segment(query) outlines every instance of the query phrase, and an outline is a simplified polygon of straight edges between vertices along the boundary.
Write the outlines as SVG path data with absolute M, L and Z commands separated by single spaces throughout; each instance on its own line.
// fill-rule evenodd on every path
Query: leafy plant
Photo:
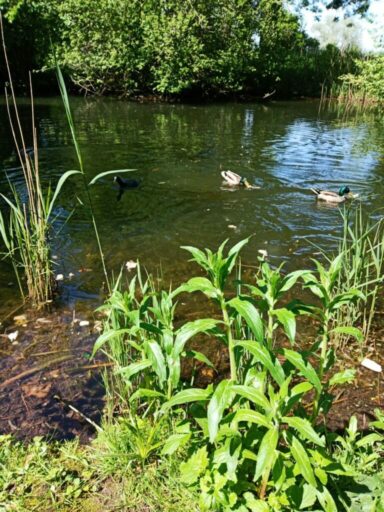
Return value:
M 320 413 L 325 418 L 332 404 L 332 388 L 354 379 L 353 369 L 330 375 L 335 359 L 330 339 L 334 333 L 344 333 L 361 339 L 360 330 L 345 324 L 335 327 L 332 320 L 340 307 L 363 304 L 364 296 L 358 289 L 339 290 L 338 285 L 344 254 L 339 254 L 326 266 L 315 260 L 315 270 L 299 271 L 284 275 L 282 267 L 274 269 L 264 259 L 260 259 L 260 268 L 252 285 L 242 281 L 240 271 L 230 287 L 230 277 L 246 239 L 225 251 L 226 241 L 215 251 L 185 247 L 207 276 L 193 277 L 173 291 L 156 291 L 150 277 L 143 282 L 140 267 L 125 292 L 120 292 L 121 278 L 103 309 L 108 313 L 104 332 L 96 342 L 94 352 L 102 349 L 115 365 L 111 378 L 121 380 L 121 385 L 109 386 L 109 399 L 115 403 L 122 399 L 119 421 L 129 426 L 130 453 L 142 461 L 158 452 L 171 457 L 179 450 L 189 450 L 189 458 L 180 465 L 182 482 L 199 493 L 201 510 L 296 510 L 320 507 L 324 510 L 348 510 L 349 498 L 345 487 L 340 491 L 340 481 L 354 481 L 357 473 L 346 453 L 352 442 L 348 437 L 337 439 L 318 423 Z M 181 380 L 180 368 L 188 354 L 186 345 L 192 336 L 206 334 L 227 346 L 230 369 L 228 377 L 201 389 Z M 173 327 L 179 294 L 201 292 L 214 303 L 220 319 L 204 318 Z M 318 323 L 318 335 L 303 348 L 296 345 L 296 317 L 300 314 L 311 315 Z M 313 293 L 315 304 L 286 300 L 294 285 L 300 285 Z M 143 446 L 138 428 L 142 419 L 149 428 L 148 442 Z M 161 423 L 169 433 L 159 445 L 154 434 Z M 335 447 L 343 444 L 345 459 L 335 456 Z M 277 332 L 283 332 L 290 348 L 278 342 Z M 192 356 L 208 364 L 213 364 L 201 353 L 194 352 Z

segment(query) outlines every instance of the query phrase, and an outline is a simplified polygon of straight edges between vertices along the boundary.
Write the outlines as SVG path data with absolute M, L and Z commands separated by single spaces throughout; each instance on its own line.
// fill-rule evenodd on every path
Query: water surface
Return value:
M 127 191 L 118 201 L 118 191 L 110 175 L 94 186 L 92 192 L 95 211 L 109 268 L 117 272 L 126 261 L 138 258 L 150 271 L 160 268 L 164 276 L 177 282 L 186 277 L 188 256 L 179 246 L 186 245 L 215 248 L 226 237 L 233 243 L 248 236 L 254 235 L 244 253 L 244 262 L 255 264 L 258 249 L 267 249 L 273 264 L 286 261 L 291 269 L 308 264 L 308 258 L 317 250 L 313 244 L 330 251 L 336 246 L 341 224 L 339 209 L 318 204 L 309 188 L 316 187 L 338 190 L 341 185 L 347 185 L 360 196 L 366 209 L 379 215 L 382 202 L 384 132 L 374 120 L 366 119 L 343 124 L 331 113 L 319 114 L 317 101 L 235 104 L 185 105 L 139 104 L 113 99 L 91 100 L 73 97 L 72 104 L 78 137 L 88 179 L 105 170 L 130 168 L 137 169 L 128 176 L 140 180 L 140 187 Z M 74 176 L 57 202 L 55 228 L 61 232 L 54 249 L 57 273 L 75 274 L 71 280 L 66 278 L 62 285 L 63 299 L 69 303 L 91 299 L 98 300 L 102 279 L 96 245 L 87 210 L 78 203 L 84 199 L 81 180 Z M 60 98 L 41 98 L 36 100 L 36 121 L 39 135 L 40 167 L 45 180 L 55 182 L 65 170 L 77 168 L 76 158 Z M 22 190 L 22 177 L 12 142 L 4 103 L 0 103 L 0 148 L 1 173 L 0 190 L 7 191 L 6 175 Z M 0 291 L 3 307 L 8 308 L 17 302 L 16 289 L 10 267 L 2 261 L 0 269 Z M 247 177 L 259 190 L 232 190 L 222 186 L 220 170 L 230 169 Z M 21 103 L 22 120 L 29 134 L 29 104 L 24 99 Z M 67 216 L 74 211 L 67 224 Z

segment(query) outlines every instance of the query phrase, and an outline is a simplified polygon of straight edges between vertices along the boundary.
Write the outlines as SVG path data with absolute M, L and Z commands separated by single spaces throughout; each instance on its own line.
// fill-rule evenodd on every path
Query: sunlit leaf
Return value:
M 240 409 L 235 412 L 234 421 L 239 422 L 245 422 L 257 424 L 263 427 L 269 428 L 271 427 L 271 423 L 264 414 L 258 412 L 250 409 Z
M 266 396 L 262 392 L 262 391 L 251 386 L 241 385 L 233 385 L 233 391 L 237 394 L 245 398 L 250 401 L 254 404 L 260 407 L 267 413 L 271 410 L 271 405 Z
M 303 359 L 302 355 L 295 351 L 288 349 L 284 349 L 283 351 L 286 358 L 293 366 L 297 368 L 304 377 L 308 379 L 311 384 L 319 391 L 321 391 L 322 386 L 319 378 L 315 370 L 311 364 Z
M 258 453 L 255 475 L 255 482 L 267 471 L 271 468 L 274 462 L 275 458 L 275 451 L 277 447 L 279 436 L 278 429 L 272 426 L 266 433 L 261 441 Z
M 236 346 L 241 346 L 243 347 L 254 356 L 256 361 L 261 363 L 269 372 L 278 385 L 282 385 L 285 379 L 285 375 L 282 367 L 280 363 L 277 358 L 273 361 L 270 353 L 267 348 L 254 341 L 250 341 L 240 341 L 236 342 Z
M 209 439 L 212 444 L 215 441 L 218 431 L 219 424 L 222 418 L 224 412 L 226 408 L 228 408 L 231 402 L 233 393 L 232 389 L 233 385 L 232 381 L 228 380 L 222 380 L 218 385 L 215 390 L 213 394 L 209 403 L 207 412 L 209 436 Z
M 185 345 L 188 340 L 197 334 L 206 332 L 212 329 L 217 325 L 218 321 L 210 318 L 200 319 L 190 322 L 185 323 L 177 332 L 176 335 L 173 351 L 175 357 L 179 355 L 183 350 Z
M 46 214 L 47 218 L 49 218 L 57 198 L 60 193 L 62 188 L 69 177 L 75 174 L 81 174 L 81 171 L 77 170 L 69 170 L 64 173 L 60 178 L 58 182 L 54 193 L 50 202 L 48 206 L 48 209 Z
M 283 327 L 285 332 L 288 338 L 292 345 L 295 341 L 296 331 L 296 321 L 294 313 L 285 308 L 282 308 L 273 310 L 273 313 L 277 318 L 280 323 Z
M 192 402 L 203 401 L 207 401 L 211 393 L 211 389 L 190 388 L 185 390 L 181 391 L 174 396 L 167 402 L 163 405 L 162 410 L 164 411 L 168 409 L 177 405 L 180 405 Z
M 307 452 L 304 447 L 296 437 L 292 435 L 290 441 L 291 451 L 292 455 L 296 462 L 300 472 L 308 483 L 314 487 L 316 487 L 316 480 L 310 460 Z
M 90 186 L 93 185 L 99 180 L 104 177 L 108 175 L 121 173 L 125 173 L 130 172 L 137 171 L 137 169 L 120 169 L 116 170 L 113 170 L 102 172 L 98 174 L 90 181 L 88 185 Z
M 242 316 L 253 333 L 256 339 L 259 343 L 263 343 L 264 339 L 264 331 L 263 322 L 259 313 L 255 306 L 248 301 L 242 300 L 238 297 L 236 297 L 227 303 L 238 312 Z
M 314 429 L 308 420 L 306 419 L 295 416 L 288 417 L 282 417 L 282 422 L 284 422 L 297 431 L 301 437 L 310 441 L 317 445 L 325 447 L 325 443 L 324 439 L 319 436 Z

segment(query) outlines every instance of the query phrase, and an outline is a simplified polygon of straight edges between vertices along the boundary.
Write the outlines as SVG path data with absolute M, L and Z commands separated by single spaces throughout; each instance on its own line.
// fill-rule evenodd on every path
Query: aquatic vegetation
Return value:
M 91 181 L 88 181 L 84 166 L 80 148 L 76 133 L 76 130 L 71 110 L 70 103 L 64 79 L 60 68 L 56 63 L 56 69 L 59 87 L 72 139 L 74 145 L 79 167 L 79 170 L 71 171 L 67 171 L 73 174 L 80 174 L 82 179 L 91 221 L 98 248 L 106 285 L 110 293 L 111 290 L 110 281 L 107 270 L 104 253 L 98 228 L 95 216 L 91 191 L 91 187 L 101 179 L 106 176 L 113 175 L 117 172 L 124 173 L 132 171 L 136 169 L 128 169 L 110 170 L 102 172 L 93 177 Z
M 341 256 L 339 273 L 335 284 L 339 293 L 352 289 L 358 290 L 364 298 L 360 297 L 355 303 L 344 305 L 337 309 L 332 321 L 334 326 L 345 325 L 359 325 L 362 334 L 358 341 L 362 344 L 368 342 L 373 320 L 378 307 L 379 292 L 382 286 L 384 275 L 384 227 L 382 217 L 378 220 L 372 219 L 365 215 L 361 206 L 353 210 L 345 209 L 343 213 L 343 231 L 338 250 Z M 349 338 L 348 333 L 341 333 L 333 337 L 335 346 L 343 347 Z M 328 257 L 324 252 L 323 256 L 327 261 Z
M 109 434 L 111 453 L 116 455 L 125 446 L 129 455 L 124 457 L 129 466 L 182 452 L 184 461 L 180 464 L 181 481 L 188 487 L 198 491 L 200 510 L 296 510 L 300 509 L 349 510 L 349 486 L 359 475 L 348 458 L 343 458 L 337 448 L 350 441 L 342 436 L 336 439 L 323 425 L 333 402 L 333 389 L 354 379 L 353 368 L 334 373 L 335 353 L 330 340 L 336 334 L 346 334 L 361 340 L 362 334 L 356 327 L 345 323 L 335 326 L 333 322 L 337 309 L 363 303 L 365 297 L 360 289 L 338 287 L 344 254 L 339 254 L 325 266 L 316 260 L 316 270 L 300 270 L 286 275 L 282 267 L 275 269 L 263 258 L 259 258 L 259 269 L 253 281 L 243 281 L 240 267 L 234 282 L 229 279 L 238 261 L 240 250 L 249 240 L 243 240 L 227 251 L 225 242 L 215 251 L 184 247 L 206 275 L 191 278 L 174 290 L 156 290 L 150 277 L 143 281 L 140 268 L 125 291 L 121 291 L 121 276 L 102 310 L 106 313 L 104 332 L 95 343 L 94 352 L 101 349 L 114 364 L 113 372 L 105 377 L 107 385 L 107 414 L 104 428 Z M 220 382 L 213 381 L 205 387 L 196 387 L 196 364 L 214 367 L 215 361 L 209 360 L 203 351 L 189 350 L 187 344 L 194 336 L 203 348 L 206 339 L 222 344 L 228 353 L 229 371 Z M 175 326 L 179 299 L 199 292 L 213 303 L 215 313 L 212 318 L 202 318 Z M 297 315 L 310 315 L 318 326 L 317 334 L 303 347 L 297 344 Z M 288 300 L 288 292 L 295 286 L 300 286 L 313 294 L 314 303 Z M 356 442 L 357 451 L 368 443 L 383 443 L 382 434 L 374 433 Z M 195 362 L 182 380 L 182 370 L 190 359 Z M 372 466 L 379 467 L 379 457 L 372 458 Z M 114 437 L 114 424 L 120 433 Z M 384 426 L 379 422 L 375 426 L 380 429 Z
M 23 299 L 29 298 L 37 306 L 45 303 L 52 298 L 53 282 L 50 236 L 52 232 L 52 223 L 54 219 L 54 209 L 55 203 L 67 179 L 76 172 L 70 170 L 61 176 L 54 191 L 50 186 L 44 187 L 40 179 L 37 134 L 34 117 L 33 94 L 31 75 L 30 81 L 31 114 L 33 139 L 32 150 L 28 147 L 21 124 L 4 40 L 2 18 L 0 17 L 2 43 L 8 76 L 10 95 L 6 87 L 6 100 L 8 116 L 16 150 L 23 176 L 23 187 L 14 184 L 8 175 L 8 179 L 11 197 L 1 194 L 8 211 L 4 214 L 0 211 L 0 233 L 5 249 L 3 255 L 11 260 Z M 24 278 L 26 282 L 26 291 L 24 284 Z

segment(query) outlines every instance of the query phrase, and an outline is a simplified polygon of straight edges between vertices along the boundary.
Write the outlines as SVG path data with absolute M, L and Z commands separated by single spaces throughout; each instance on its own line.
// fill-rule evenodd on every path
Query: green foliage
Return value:
M 384 56 L 380 55 L 381 56 L 374 56 L 364 59 L 357 59 L 355 62 L 357 68 L 355 73 L 343 75 L 340 78 L 343 87 L 341 93 L 342 96 L 344 93 L 349 96 L 353 95 L 355 101 L 367 102 L 372 101 L 378 101 L 382 106 L 384 99 Z
M 332 404 L 334 386 L 350 382 L 355 377 L 352 369 L 330 375 L 335 359 L 330 337 L 336 328 L 359 339 L 362 333 L 355 327 L 343 324 L 335 328 L 333 321 L 336 311 L 364 301 L 363 292 L 353 288 L 340 290 L 338 286 L 343 260 L 342 252 L 325 266 L 315 260 L 315 271 L 299 271 L 283 275 L 283 268 L 273 269 L 267 261 L 260 259 L 260 267 L 253 284 L 242 282 L 240 272 L 233 291 L 229 279 L 246 239 L 226 251 L 224 242 L 216 252 L 185 246 L 195 262 L 206 272 L 206 277 L 193 277 L 173 291 L 157 291 L 150 278 L 143 282 L 140 268 L 125 292 L 120 292 L 122 275 L 110 298 L 102 309 L 108 312 L 104 333 L 96 340 L 95 351 L 101 348 L 115 365 L 113 372 L 106 380 L 110 410 L 121 412 L 117 423 L 111 414 L 106 429 L 125 426 L 128 464 L 143 463 L 160 452 L 168 456 L 189 451 L 180 466 L 182 482 L 198 493 L 200 510 L 332 510 L 349 510 L 351 482 L 356 482 L 363 469 L 355 464 L 363 459 L 372 471 L 380 465 L 375 444 L 382 445 L 384 437 L 375 431 L 363 438 L 348 431 L 346 437 L 330 434 L 317 421 L 320 413 L 325 418 Z M 190 383 L 181 379 L 181 369 L 188 356 L 187 341 L 197 335 L 203 343 L 205 335 L 213 337 L 229 351 L 230 376 L 201 389 L 193 386 L 193 375 Z M 182 294 L 203 293 L 217 308 L 217 319 L 198 319 L 174 328 L 178 297 Z M 300 314 L 310 315 L 318 323 L 318 335 L 305 350 L 296 345 L 296 317 Z M 286 293 L 299 284 L 314 295 L 314 303 L 286 302 Z M 291 348 L 275 343 L 282 332 Z M 376 427 L 381 428 L 380 418 Z
M 130 443 L 121 442 L 127 439 L 125 428 L 115 424 L 114 432 L 106 431 L 89 446 L 82 446 L 77 442 L 48 442 L 36 437 L 27 444 L 17 441 L 9 436 L 0 436 L 0 510 L 5 511 L 30 512 L 35 509 L 44 512 L 102 512 L 106 510 L 121 510 L 157 512 L 161 502 L 161 510 L 165 512 L 176 512 L 181 509 L 199 512 L 196 498 L 177 477 L 179 460 L 167 457 L 155 464 L 149 464 L 139 471 L 130 467 Z
M 28 445 L 13 441 L 10 436 L 0 436 L 0 508 L 5 511 L 14 510 L 25 512 L 32 510 L 37 507 L 41 510 L 69 510 L 76 501 L 92 489 L 96 491 L 97 483 L 95 472 L 89 460 L 85 458 L 77 443 L 70 443 L 61 445 L 57 443 L 48 444 L 40 438 L 36 438 Z
M 88 93 L 134 95 L 140 93 L 152 93 L 164 95 L 219 94 L 237 93 L 242 91 L 263 94 L 274 89 L 281 95 L 304 94 L 319 94 L 322 82 L 328 84 L 341 74 L 350 71 L 348 55 L 341 54 L 337 48 L 321 50 L 317 42 L 307 37 L 301 29 L 299 18 L 288 10 L 282 0 L 195 0 L 187 3 L 174 0 L 82 0 L 48 0 L 0 0 L 7 22 L 11 61 L 21 54 L 27 57 L 19 63 L 18 76 L 31 66 L 37 69 L 53 68 L 54 61 L 52 49 L 61 66 L 77 87 Z

